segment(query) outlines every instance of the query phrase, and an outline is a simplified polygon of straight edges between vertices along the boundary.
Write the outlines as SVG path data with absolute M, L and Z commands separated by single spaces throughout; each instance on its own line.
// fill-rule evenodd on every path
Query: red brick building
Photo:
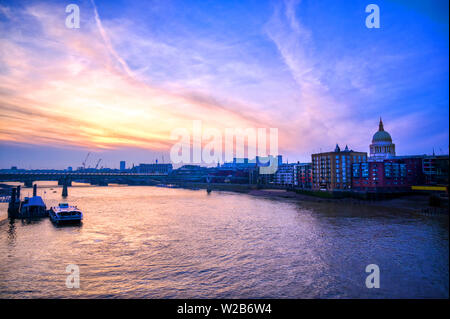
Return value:
M 407 191 L 411 190 L 411 186 L 423 184 L 425 179 L 422 168 L 422 163 L 424 156 L 397 156 L 394 158 L 386 159 L 382 161 L 371 161 L 360 163 L 354 163 L 352 166 L 352 188 L 356 190 L 375 191 L 384 192 Z

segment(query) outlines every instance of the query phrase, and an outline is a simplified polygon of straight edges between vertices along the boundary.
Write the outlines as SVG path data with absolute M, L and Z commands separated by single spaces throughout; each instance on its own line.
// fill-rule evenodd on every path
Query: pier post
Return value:
M 11 196 L 10 201 L 8 207 L 8 217 L 11 218 L 16 218 L 18 213 L 20 201 L 20 186 L 16 187 L 18 188 L 12 188 L 11 192 Z
M 11 191 L 10 205 L 11 203 L 15 203 L 16 199 L 16 188 L 12 188 Z
M 210 194 L 212 190 L 211 187 L 211 176 L 208 175 L 206 178 L 207 185 L 207 189 L 206 190 L 208 194 Z
M 62 193 L 62 197 L 67 197 L 68 195 L 68 186 L 71 186 L 71 180 L 67 179 L 69 178 L 65 178 L 63 179 L 62 180 L 62 187 L 63 185 Z
M 67 197 L 68 195 L 68 190 L 67 185 L 65 182 L 63 185 L 62 193 L 62 197 Z
M 33 187 L 33 197 L 37 196 L 37 184 L 34 184 Z
M 12 188 L 11 192 L 11 196 L 10 201 L 8 207 L 8 217 L 14 217 L 15 213 L 16 194 L 16 188 Z

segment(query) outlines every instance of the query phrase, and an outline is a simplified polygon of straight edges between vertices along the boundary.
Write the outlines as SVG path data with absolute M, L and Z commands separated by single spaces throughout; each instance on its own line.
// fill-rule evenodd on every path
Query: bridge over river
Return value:
M 34 181 L 58 181 L 58 185 L 71 186 L 73 181 L 76 182 L 89 183 L 93 185 L 99 185 L 106 186 L 110 183 L 137 185 L 152 185 L 160 183 L 166 180 L 168 175 L 159 173 L 134 173 L 112 172 L 0 172 L 0 181 L 7 182 L 20 182 L 24 183 L 25 187 L 32 187 Z

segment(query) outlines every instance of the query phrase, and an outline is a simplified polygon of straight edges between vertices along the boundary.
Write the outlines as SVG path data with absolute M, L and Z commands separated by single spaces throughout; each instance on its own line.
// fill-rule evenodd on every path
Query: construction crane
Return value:
M 95 165 L 95 169 L 97 169 L 102 159 L 100 158 L 97 162 L 96 167 Z
M 85 158 L 83 162 L 82 161 L 82 166 L 84 170 L 86 167 L 86 162 L 90 154 L 90 153 L 89 151 Z

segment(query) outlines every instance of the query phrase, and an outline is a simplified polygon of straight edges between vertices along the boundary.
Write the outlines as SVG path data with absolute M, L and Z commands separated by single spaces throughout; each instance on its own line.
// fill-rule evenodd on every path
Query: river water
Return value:
M 376 208 L 338 204 L 298 202 L 290 200 L 256 197 L 239 193 L 176 189 L 140 186 L 135 187 L 121 186 L 98 187 L 77 185 L 69 188 L 68 202 L 78 206 L 84 212 L 84 220 L 81 226 L 56 227 L 47 219 L 29 222 L 0 220 L 0 298 L 313 298 L 449 298 L 449 275 L 448 217 L 427 217 Z M 41 182 L 38 191 L 49 206 L 62 202 L 61 189 L 50 182 Z M 368 274 L 365 270 L 368 264 L 377 264 L 380 270 L 380 288 L 367 289 L 365 283 Z M 78 265 L 80 273 L 80 288 L 66 288 L 66 267 L 70 264 Z M 1 203 L 0 209 L 5 216 L 7 204 Z M 26 196 L 32 190 L 25 188 L 21 193 Z

